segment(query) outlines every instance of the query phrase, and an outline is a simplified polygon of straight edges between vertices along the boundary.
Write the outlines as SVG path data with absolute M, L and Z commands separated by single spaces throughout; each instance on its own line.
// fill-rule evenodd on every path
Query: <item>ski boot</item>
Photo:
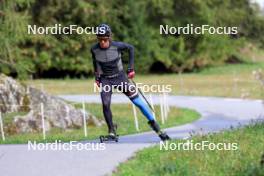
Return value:
M 166 132 L 161 131 L 159 126 L 157 122 L 154 120 L 150 120 L 148 123 L 152 129 L 156 132 L 162 141 L 170 140 L 171 139 L 166 133 Z
M 107 135 L 102 135 L 99 137 L 100 141 L 100 143 L 102 143 L 106 141 L 106 142 L 109 141 L 113 141 L 118 142 L 119 137 L 120 136 L 116 134 L 117 125 L 115 123 L 114 128 L 115 129 L 109 130 L 109 134 Z

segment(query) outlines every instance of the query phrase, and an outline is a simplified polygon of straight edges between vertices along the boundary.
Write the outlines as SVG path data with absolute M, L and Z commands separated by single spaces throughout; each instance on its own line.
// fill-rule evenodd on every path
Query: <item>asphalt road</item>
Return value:
M 159 139 L 153 131 L 133 135 L 121 136 L 118 143 L 114 143 L 106 144 L 103 149 L 94 147 L 96 150 L 79 150 L 75 149 L 71 150 L 53 150 L 49 148 L 49 150 L 29 150 L 27 144 L 19 145 L 0 145 L 0 175 L 5 176 L 89 176 L 110 175 L 119 163 L 125 161 L 137 151 L 146 147 L 159 143 Z M 226 98 L 206 97 L 176 96 L 169 96 L 168 101 L 169 105 L 194 109 L 201 114 L 201 118 L 189 124 L 170 128 L 164 130 L 173 138 L 187 138 L 192 131 L 202 133 L 215 132 L 240 125 L 244 125 L 255 119 L 264 119 L 264 107 L 261 100 L 247 100 Z M 100 98 L 96 95 L 62 95 L 61 97 L 65 99 L 77 102 L 87 102 L 100 103 Z M 112 103 L 128 103 L 129 99 L 122 95 L 114 95 L 112 99 Z M 98 146 L 98 141 L 89 141 L 80 143 L 84 145 Z M 158 104 L 160 97 L 154 96 L 153 98 L 154 104 Z

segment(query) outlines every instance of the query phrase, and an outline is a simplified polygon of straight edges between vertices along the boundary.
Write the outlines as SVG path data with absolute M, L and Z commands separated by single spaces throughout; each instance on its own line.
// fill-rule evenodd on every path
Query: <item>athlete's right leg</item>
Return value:
M 101 81 L 101 86 L 103 86 L 100 93 L 102 102 L 103 111 L 104 117 L 108 127 L 108 130 L 109 134 L 115 134 L 115 128 L 112 119 L 111 104 L 111 99 L 112 93 L 111 84 L 108 80 L 107 78 L 102 78 Z

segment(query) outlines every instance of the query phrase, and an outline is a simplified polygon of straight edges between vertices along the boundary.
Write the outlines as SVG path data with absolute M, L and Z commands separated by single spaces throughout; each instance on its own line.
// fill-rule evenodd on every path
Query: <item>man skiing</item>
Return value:
M 134 48 L 132 45 L 122 42 L 111 41 L 111 28 L 106 24 L 101 24 L 98 26 L 99 32 L 97 34 L 98 43 L 92 46 L 91 51 L 92 56 L 93 60 L 93 64 L 95 73 L 95 81 L 98 87 L 101 86 L 106 86 L 122 88 L 122 92 L 137 106 L 148 120 L 148 123 L 153 130 L 157 133 L 162 140 L 166 140 L 170 139 L 168 135 L 164 132 L 160 130 L 159 124 L 155 121 L 153 114 L 148 106 L 138 94 L 136 87 L 131 84 L 128 79 L 133 79 L 135 75 L 134 66 Z M 103 111 L 104 117 L 107 123 L 109 136 L 116 137 L 116 128 L 112 120 L 112 113 L 110 107 L 111 101 L 112 89 L 109 91 L 102 89 L 100 93 L 103 107 Z M 127 50 L 129 53 L 129 67 L 128 65 L 127 75 L 125 74 L 121 58 L 121 52 Z

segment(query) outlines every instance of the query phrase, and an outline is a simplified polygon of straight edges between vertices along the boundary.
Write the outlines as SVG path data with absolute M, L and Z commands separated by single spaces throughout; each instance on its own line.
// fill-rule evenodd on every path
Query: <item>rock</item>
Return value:
M 21 106 L 15 106 L 17 105 L 21 105 L 23 100 L 24 100 L 25 91 L 26 91 L 25 87 L 20 84 L 18 84 L 15 80 L 5 76 L 2 73 L 0 76 L 0 108 L 1 112 L 16 112 L 20 111 Z
M 0 77 L 0 109 L 2 113 L 21 112 L 21 111 L 26 112 L 26 115 L 20 116 L 16 116 L 11 126 L 16 128 L 16 133 L 27 132 L 33 132 L 42 130 L 42 115 L 44 118 L 46 131 L 49 131 L 52 127 L 56 127 L 64 129 L 79 128 L 83 126 L 83 116 L 84 116 L 89 125 L 101 126 L 104 122 L 99 120 L 93 115 L 87 111 L 84 114 L 82 110 L 77 109 L 72 105 L 66 102 L 62 99 L 58 97 L 50 95 L 37 89 L 24 85 L 18 82 L 11 78 L 1 74 Z M 41 106 L 43 106 L 43 112 L 41 107 Z

